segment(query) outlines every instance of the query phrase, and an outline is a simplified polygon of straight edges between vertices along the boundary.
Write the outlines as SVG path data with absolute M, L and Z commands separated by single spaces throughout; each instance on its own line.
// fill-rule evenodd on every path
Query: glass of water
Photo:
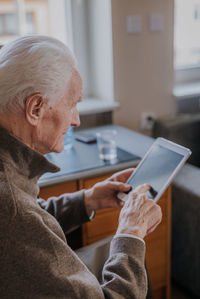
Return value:
M 117 157 L 117 151 L 116 140 L 117 134 L 116 130 L 104 130 L 96 133 L 98 150 L 99 150 L 99 155 L 102 160 L 115 160 Z
M 64 149 L 67 150 L 72 148 L 73 147 L 74 137 L 73 128 L 74 127 L 70 126 L 67 132 L 64 137 Z

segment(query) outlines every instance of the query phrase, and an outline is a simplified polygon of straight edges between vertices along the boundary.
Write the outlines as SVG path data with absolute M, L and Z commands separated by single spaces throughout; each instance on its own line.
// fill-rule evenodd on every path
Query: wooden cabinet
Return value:
M 156 229 L 156 230 L 145 238 L 146 244 L 146 261 L 147 269 L 155 299 L 170 299 L 170 250 L 171 210 L 171 188 L 169 187 L 158 202 L 162 209 L 163 217 L 161 224 Z M 94 220 L 82 226 L 82 245 L 87 245 L 97 241 L 115 233 L 118 223 L 118 218 L 120 211 L 119 207 L 116 209 L 106 209 L 98 211 Z M 71 192 L 85 188 L 86 189 L 91 187 L 96 183 L 109 177 L 111 174 L 94 177 L 48 187 L 41 188 L 40 197 L 46 198 L 53 195 L 57 195 L 68 192 Z
M 47 199 L 52 196 L 58 196 L 64 193 L 69 193 L 74 192 L 78 190 L 78 181 L 73 181 L 71 182 L 67 182 L 50 186 L 46 187 L 44 187 L 40 188 L 40 192 L 39 196 L 44 199 Z
M 145 238 L 146 246 L 146 263 L 148 272 L 155 298 L 170 298 L 170 269 L 171 259 L 170 255 L 171 241 L 171 186 L 166 191 L 161 198 L 158 203 L 161 207 L 163 215 L 162 221 L 155 231 L 150 234 Z

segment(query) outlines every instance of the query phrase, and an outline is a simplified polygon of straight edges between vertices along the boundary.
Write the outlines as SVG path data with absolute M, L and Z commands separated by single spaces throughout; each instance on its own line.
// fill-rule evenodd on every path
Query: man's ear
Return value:
M 28 97 L 25 104 L 25 110 L 26 118 L 29 123 L 34 126 L 36 126 L 38 122 L 39 121 L 42 114 L 45 102 L 44 99 L 41 94 L 37 93 L 39 94 L 35 94 Z

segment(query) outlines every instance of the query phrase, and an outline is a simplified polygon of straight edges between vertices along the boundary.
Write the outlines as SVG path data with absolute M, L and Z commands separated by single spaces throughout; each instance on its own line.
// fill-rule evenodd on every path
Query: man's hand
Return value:
M 118 229 L 116 234 L 126 233 L 127 234 L 131 234 L 143 238 L 148 234 L 153 231 L 162 220 L 162 214 L 160 206 L 156 204 L 153 200 L 149 199 L 145 193 L 150 187 L 147 185 L 142 185 L 137 188 L 129 193 L 128 199 L 124 205 L 120 213 Z
M 107 180 L 115 182 L 120 182 L 125 183 L 127 182 L 129 178 L 132 174 L 134 172 L 135 168 L 130 168 L 116 173 L 114 174 L 109 178 Z
M 133 172 L 135 170 L 132 168 L 117 173 L 113 175 L 109 178 L 108 179 L 96 184 L 91 188 L 85 191 L 85 204 L 88 215 L 90 215 L 93 210 L 95 210 L 112 207 L 119 207 L 123 205 L 123 202 L 118 199 L 117 197 L 117 193 L 120 192 L 125 192 L 130 191 L 131 187 L 125 183 Z

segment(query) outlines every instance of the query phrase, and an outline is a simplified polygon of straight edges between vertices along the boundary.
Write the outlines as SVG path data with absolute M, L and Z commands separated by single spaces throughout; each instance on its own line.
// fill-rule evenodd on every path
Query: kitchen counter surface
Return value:
M 48 173 L 41 177 L 39 181 L 40 187 L 43 187 L 64 182 L 70 181 L 116 171 L 122 169 L 136 166 L 153 142 L 154 139 L 123 127 L 114 125 L 106 125 L 108 126 L 97 127 L 85 130 L 78 131 L 75 135 L 81 132 L 94 135 L 98 132 L 107 129 L 115 129 L 117 132 L 118 159 L 112 163 L 105 162 L 99 159 L 98 155 L 97 144 L 91 144 L 89 145 L 75 140 L 74 145 L 71 149 L 67 149 L 58 154 L 56 153 L 47 154 L 47 158 L 62 169 L 56 173 Z

